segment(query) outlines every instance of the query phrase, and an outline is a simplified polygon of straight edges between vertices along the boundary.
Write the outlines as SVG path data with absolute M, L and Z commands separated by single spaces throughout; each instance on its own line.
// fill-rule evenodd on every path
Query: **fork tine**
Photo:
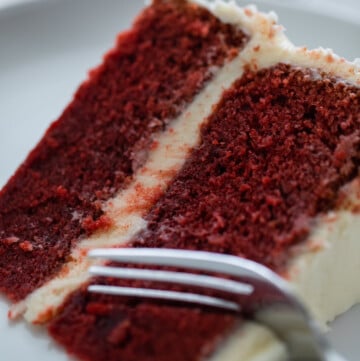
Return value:
M 268 280 L 272 283 L 275 283 L 284 290 L 288 291 L 291 296 L 291 292 L 285 282 L 277 275 L 267 268 L 250 260 L 242 259 L 236 256 L 217 254 L 209 252 L 184 250 L 164 249 L 138 248 L 120 248 L 116 249 L 96 249 L 89 251 L 88 256 L 92 258 L 96 258 L 103 259 L 125 263 L 181 267 L 179 268 L 198 270 L 218 273 L 241 277 L 261 278 Z
M 94 266 L 89 269 L 90 273 L 94 275 L 111 277 L 125 279 L 130 279 L 154 281 L 187 285 L 213 289 L 230 293 L 235 293 L 241 295 L 248 295 L 252 293 L 254 289 L 251 285 L 244 283 L 238 282 L 217 277 L 208 276 L 177 272 L 136 269 L 134 269 L 111 267 Z
M 112 286 L 92 285 L 88 287 L 88 292 L 120 296 L 129 296 L 142 298 L 163 299 L 174 301 L 186 302 L 187 303 L 204 305 L 238 312 L 240 310 L 240 306 L 233 302 L 224 300 L 219 298 L 201 295 L 193 293 L 187 293 L 171 291 L 156 290 L 152 289 L 134 288 Z

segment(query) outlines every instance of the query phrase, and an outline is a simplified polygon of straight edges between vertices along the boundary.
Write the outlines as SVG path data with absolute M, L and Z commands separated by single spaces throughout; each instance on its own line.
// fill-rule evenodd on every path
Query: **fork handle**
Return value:
M 342 356 L 336 352 L 334 351 L 329 351 L 326 355 L 325 361 L 349 361 L 346 359 Z

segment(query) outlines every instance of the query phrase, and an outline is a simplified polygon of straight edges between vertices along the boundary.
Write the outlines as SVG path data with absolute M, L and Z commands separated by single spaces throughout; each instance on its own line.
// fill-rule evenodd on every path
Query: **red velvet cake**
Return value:
M 46 325 L 52 337 L 79 360 L 98 361 L 195 361 L 205 359 L 224 361 L 254 360 L 261 355 L 270 360 L 281 352 L 257 330 L 248 330 L 238 318 L 216 310 L 180 304 L 92 294 L 86 291 L 90 283 L 151 287 L 149 283 L 91 278 L 86 270 L 93 262 L 85 256 L 89 249 L 101 247 L 159 247 L 202 250 L 237 255 L 266 265 L 285 277 L 296 287 L 320 322 L 325 323 L 360 299 L 360 291 L 350 276 L 355 270 L 334 263 L 334 255 L 348 252 L 348 263 L 360 266 L 358 237 L 360 220 L 360 72 L 358 67 L 323 49 L 311 51 L 293 46 L 284 35 L 273 14 L 265 15 L 251 7 L 240 9 L 234 3 L 175 0 L 154 0 L 137 19 L 131 30 L 119 36 L 115 47 L 81 86 L 70 104 L 0 193 L 0 291 L 17 304 L 10 311 L 11 318 L 23 314 L 29 322 Z M 338 279 L 350 279 L 341 298 L 336 298 Z M 323 306 L 328 298 L 335 298 L 330 305 Z

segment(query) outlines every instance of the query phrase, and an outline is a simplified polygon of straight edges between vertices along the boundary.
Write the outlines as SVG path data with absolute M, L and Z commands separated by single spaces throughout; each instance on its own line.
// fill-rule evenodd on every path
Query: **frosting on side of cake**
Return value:
M 320 217 L 317 222 L 319 226 L 315 227 L 306 244 L 302 246 L 301 256 L 295 258 L 289 268 L 287 276 L 304 301 L 309 306 L 318 322 L 326 328 L 326 324 L 331 321 L 338 315 L 346 311 L 355 304 L 360 303 L 360 291 L 357 285 L 357 275 L 360 270 L 360 245 L 359 241 L 360 227 L 360 187 L 359 178 L 347 186 L 347 192 L 346 207 L 339 210 Z
M 278 342 L 274 335 L 267 329 L 256 324 L 249 322 L 238 329 L 231 335 L 212 357 L 209 358 L 209 361 L 272 361 L 270 360 L 279 361 L 286 361 L 286 351 L 284 346 L 282 343 Z

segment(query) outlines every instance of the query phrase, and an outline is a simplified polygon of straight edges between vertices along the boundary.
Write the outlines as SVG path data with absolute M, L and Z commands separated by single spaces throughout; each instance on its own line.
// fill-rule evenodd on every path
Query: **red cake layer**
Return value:
M 244 34 L 239 30 L 222 23 L 206 10 L 179 0 L 170 2 L 158 0 L 140 16 L 131 31 L 119 36 L 116 46 L 106 57 L 103 64 L 91 73 L 90 78 L 80 87 L 73 100 L 58 121 L 53 124 L 42 140 L 0 194 L 0 290 L 16 301 L 21 299 L 48 280 L 66 262 L 72 247 L 78 240 L 93 233 L 100 228 L 111 226 L 101 210 L 101 203 L 113 196 L 129 179 L 137 168 L 143 164 L 154 133 L 162 131 L 170 120 L 178 115 L 213 75 L 214 67 L 220 66 L 238 52 L 246 40 Z
M 148 229 L 136 236 L 132 243 L 134 247 L 162 247 L 206 250 L 243 256 L 267 265 L 281 272 L 289 259 L 291 247 L 306 239 L 315 216 L 338 207 L 341 187 L 357 176 L 360 163 L 360 136 L 359 132 L 360 90 L 323 75 L 323 79 L 310 71 L 279 65 L 253 74 L 249 70 L 225 95 L 202 130 L 201 144 L 192 154 L 165 194 L 156 204 L 146 218 L 149 223 Z M 218 343 L 235 324 L 235 319 L 228 315 L 185 305 L 170 306 L 144 301 L 87 294 L 86 286 L 67 299 L 60 313 L 49 328 L 54 338 L 82 360 L 135 361 L 197 361 L 212 353 Z M 104 283 L 150 287 L 149 282 L 144 283 L 103 279 Z
M 234 324 L 233 316 L 211 310 L 201 310 L 195 307 L 166 305 L 153 302 L 139 302 L 129 299 L 120 301 L 115 297 L 90 295 L 83 291 L 75 294 L 66 309 L 51 327 L 51 333 L 59 341 L 68 347 L 69 353 L 74 354 L 82 360 L 93 361 L 105 360 L 110 361 L 117 360 L 130 361 L 182 361 L 201 360 L 212 352 L 214 345 L 220 343 L 219 335 L 229 334 L 233 330 Z

